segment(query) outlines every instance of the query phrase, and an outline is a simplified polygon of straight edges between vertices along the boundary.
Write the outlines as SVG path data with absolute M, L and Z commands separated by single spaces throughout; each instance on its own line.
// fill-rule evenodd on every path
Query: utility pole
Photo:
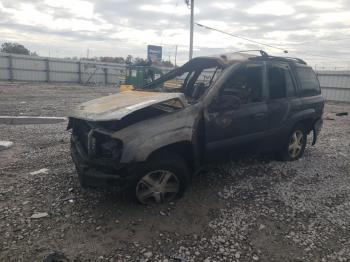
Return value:
M 189 60 L 192 59 L 193 55 L 193 35 L 194 19 L 194 0 L 190 0 L 191 2 L 190 7 L 191 11 L 190 26 L 190 39 L 189 56 Z
M 177 65 L 177 51 L 178 47 L 176 44 L 175 49 L 175 59 L 174 64 L 176 68 Z

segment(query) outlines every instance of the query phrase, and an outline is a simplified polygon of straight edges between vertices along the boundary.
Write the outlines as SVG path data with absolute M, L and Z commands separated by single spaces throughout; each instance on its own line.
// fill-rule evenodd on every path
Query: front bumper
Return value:
M 97 187 L 102 186 L 112 186 L 118 190 L 116 191 L 123 191 L 129 188 L 135 180 L 135 177 L 132 175 L 134 170 L 137 168 L 137 163 L 131 164 L 120 164 L 116 165 L 111 159 L 103 159 L 93 158 L 86 153 L 84 148 L 76 136 L 72 133 L 71 140 L 71 156 L 74 163 L 76 167 L 79 177 L 84 180 L 85 185 Z

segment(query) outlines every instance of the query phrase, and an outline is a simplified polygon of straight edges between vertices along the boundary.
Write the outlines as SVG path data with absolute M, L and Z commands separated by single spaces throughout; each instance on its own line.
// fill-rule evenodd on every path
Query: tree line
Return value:
M 127 57 L 112 57 L 106 56 L 102 57 L 82 58 L 78 58 L 77 56 L 71 57 L 64 57 L 65 59 L 76 60 L 80 60 L 80 59 L 84 60 L 104 62 L 117 63 L 133 64 L 142 65 L 149 65 L 149 61 L 146 59 L 138 57 L 134 57 L 131 55 L 127 55 Z M 7 53 L 25 55 L 38 56 L 40 55 L 35 52 L 31 52 L 28 48 L 18 43 L 7 42 L 3 43 L 2 43 L 0 48 L 0 52 Z M 172 67 L 174 66 L 171 61 L 166 61 L 164 60 L 159 63 L 156 65 L 168 67 Z

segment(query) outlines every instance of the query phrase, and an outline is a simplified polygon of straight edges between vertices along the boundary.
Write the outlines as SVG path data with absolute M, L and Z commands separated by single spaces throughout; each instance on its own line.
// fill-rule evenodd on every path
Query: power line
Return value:
M 202 24 L 196 23 L 194 23 L 198 26 L 211 30 L 219 32 L 230 36 L 245 40 L 256 44 L 266 46 L 272 48 L 281 50 L 285 53 L 288 53 L 288 51 L 282 48 L 274 46 L 264 43 L 249 39 L 245 37 L 233 34 L 228 33 L 224 31 L 211 27 Z

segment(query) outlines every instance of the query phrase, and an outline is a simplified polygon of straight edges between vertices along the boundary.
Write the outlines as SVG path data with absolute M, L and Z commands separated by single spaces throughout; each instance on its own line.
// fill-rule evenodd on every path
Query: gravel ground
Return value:
M 111 94 L 116 92 L 116 87 L 111 87 L 87 86 L 72 84 L 62 84 L 50 85 L 43 83 L 38 83 L 34 84 L 30 83 L 20 83 L 16 82 L 12 83 L 4 82 L 0 82 L 0 116 L 3 115 L 46 116 L 55 116 L 59 117 L 68 115 L 70 109 L 77 104 L 99 97 Z
M 294 162 L 280 162 L 268 157 L 246 157 L 207 167 L 193 181 L 192 187 L 184 197 L 176 202 L 158 206 L 143 206 L 135 204 L 121 195 L 109 191 L 97 190 L 83 190 L 79 187 L 75 170 L 69 155 L 69 133 L 65 131 L 66 123 L 39 125 L 0 125 L 0 140 L 9 140 L 15 143 L 10 149 L 0 151 L 0 261 L 41 261 L 49 255 L 63 255 L 67 261 L 350 261 L 350 116 L 337 117 L 329 112 L 350 111 L 350 105 L 327 105 L 324 126 L 318 144 L 314 147 L 308 146 L 302 159 Z M 56 85 L 15 84 L 7 86 L 3 83 L 0 87 L 0 115 L 38 115 L 65 116 L 69 106 L 115 91 L 114 89 Z

